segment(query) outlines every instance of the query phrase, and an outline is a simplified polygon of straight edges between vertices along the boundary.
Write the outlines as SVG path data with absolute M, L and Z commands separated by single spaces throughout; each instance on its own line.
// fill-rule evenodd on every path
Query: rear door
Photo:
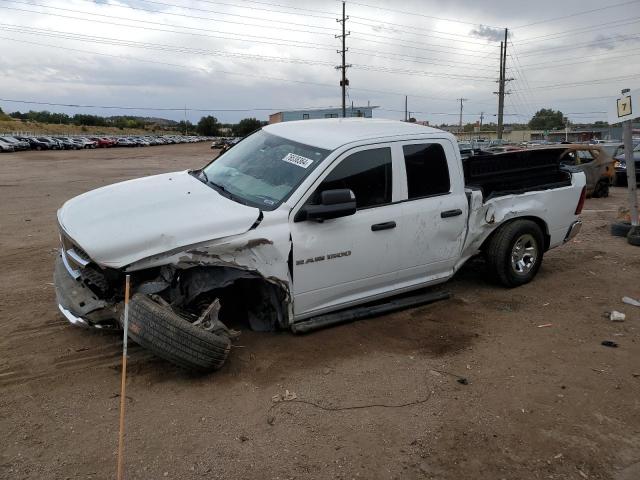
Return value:
M 459 259 L 465 238 L 468 215 L 468 203 L 464 190 L 463 173 L 451 141 L 442 140 L 407 141 L 396 144 L 394 153 L 401 159 L 401 169 L 403 173 L 403 197 L 401 217 L 403 228 L 402 235 L 400 265 L 402 269 L 399 273 L 400 280 L 406 285 L 422 283 L 451 274 L 455 264 Z

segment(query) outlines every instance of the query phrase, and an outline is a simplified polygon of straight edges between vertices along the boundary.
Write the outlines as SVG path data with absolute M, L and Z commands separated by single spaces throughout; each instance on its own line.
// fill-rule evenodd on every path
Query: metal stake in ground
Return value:
M 638 205 L 636 180 L 635 161 L 633 152 L 632 133 L 632 120 L 628 120 L 623 123 L 624 135 L 624 145 L 625 157 L 628 185 L 631 222 L 633 227 L 639 227 L 638 210 Z M 622 93 L 628 92 L 628 89 Z
M 609 103 L 608 116 L 610 124 L 622 123 L 624 132 L 624 144 L 626 169 L 629 197 L 629 202 L 631 222 L 631 227 L 627 235 L 628 243 L 635 245 L 640 245 L 640 227 L 638 215 L 638 204 L 636 180 L 635 160 L 633 155 L 632 134 L 632 121 L 640 117 L 640 90 L 634 90 L 624 89 L 619 96 Z
M 124 471 L 124 434 L 125 424 L 126 378 L 127 356 L 128 323 L 130 284 L 130 275 L 126 275 L 125 286 L 125 307 L 124 314 L 123 337 L 122 369 L 121 378 L 120 407 L 119 432 L 119 436 L 117 466 L 117 480 L 122 480 Z

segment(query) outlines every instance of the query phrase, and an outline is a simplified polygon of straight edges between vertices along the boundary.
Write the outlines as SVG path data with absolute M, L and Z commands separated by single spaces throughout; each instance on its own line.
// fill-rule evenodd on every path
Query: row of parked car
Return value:
M 40 136 L 6 135 L 0 137 L 0 152 L 10 152 L 28 150 L 73 150 L 118 147 L 139 147 L 185 143 L 194 143 L 209 140 L 210 137 L 173 135 L 155 136 L 97 137 L 67 136 Z

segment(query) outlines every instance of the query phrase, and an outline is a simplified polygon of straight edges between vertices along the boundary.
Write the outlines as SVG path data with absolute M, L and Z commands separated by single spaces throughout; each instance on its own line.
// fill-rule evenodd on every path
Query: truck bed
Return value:
M 561 168 L 560 161 L 564 148 L 546 148 L 544 149 L 513 151 L 493 154 L 488 152 L 480 155 L 476 155 L 463 160 L 465 183 L 467 187 L 481 189 L 485 200 L 498 196 L 537 190 L 546 190 L 571 185 L 571 174 Z

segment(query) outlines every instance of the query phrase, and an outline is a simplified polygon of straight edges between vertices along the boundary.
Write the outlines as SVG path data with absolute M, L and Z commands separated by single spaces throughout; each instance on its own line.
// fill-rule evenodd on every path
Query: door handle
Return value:
M 372 225 L 371 228 L 372 231 L 377 231 L 389 229 L 392 229 L 396 227 L 396 222 L 394 221 L 388 221 L 390 222 L 386 222 Z
M 441 212 L 441 218 L 448 218 L 458 216 L 463 214 L 461 213 L 463 213 L 461 209 L 453 209 L 455 210 L 450 210 Z

